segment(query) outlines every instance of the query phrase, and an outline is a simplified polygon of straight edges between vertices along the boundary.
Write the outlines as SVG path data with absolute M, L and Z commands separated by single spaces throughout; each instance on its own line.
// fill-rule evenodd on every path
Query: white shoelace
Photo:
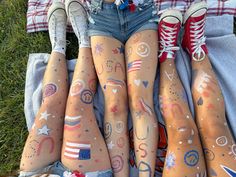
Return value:
M 191 22 L 190 31 L 190 35 L 192 44 L 193 56 L 194 59 L 199 61 L 199 58 L 204 59 L 205 57 L 205 53 L 201 46 L 205 44 L 206 36 L 205 38 L 204 34 L 205 18 L 204 18 L 198 22 Z M 195 58 L 195 55 L 196 53 L 198 58 Z M 204 54 L 204 55 L 202 58 L 200 54 Z
M 161 32 L 161 36 L 160 39 L 161 37 L 160 44 L 161 44 L 163 48 L 160 51 L 159 57 L 165 52 L 167 52 L 169 54 L 174 55 L 174 51 L 180 50 L 179 49 L 179 47 L 175 46 L 174 45 L 174 39 L 176 38 L 177 28 L 174 28 L 163 25 L 163 28 Z
M 62 53 L 64 53 L 66 46 L 66 41 L 65 30 L 64 26 L 66 25 L 64 20 L 53 16 L 52 18 L 53 18 L 51 22 L 51 26 L 54 28 L 51 30 L 50 38 L 52 45 L 52 50 L 56 50 L 63 51 Z

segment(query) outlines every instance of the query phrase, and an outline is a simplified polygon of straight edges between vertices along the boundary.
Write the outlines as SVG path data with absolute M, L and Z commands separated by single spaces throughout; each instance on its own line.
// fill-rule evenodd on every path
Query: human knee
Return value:
M 128 110 L 128 107 L 127 96 L 126 96 L 122 94 L 118 94 L 116 95 L 107 96 L 109 97 L 105 98 L 105 102 L 106 112 L 109 112 L 107 113 L 112 114 L 116 116 L 120 115 L 127 114 Z
M 146 113 L 150 115 L 150 117 L 153 113 L 154 112 L 152 104 L 152 98 L 153 100 L 152 94 L 149 93 L 151 92 L 141 92 L 140 90 L 136 90 L 129 94 L 129 101 L 130 109 L 133 110 L 139 111 L 141 113 Z
M 193 140 L 196 137 L 194 136 L 198 136 L 198 131 L 196 125 L 192 123 L 188 122 L 182 122 L 184 123 L 180 123 L 174 126 L 170 126 L 171 130 L 172 128 L 172 133 L 171 133 L 173 137 L 169 137 L 170 139 L 174 138 L 173 139 L 179 142 L 180 144 L 185 143 L 192 144 Z

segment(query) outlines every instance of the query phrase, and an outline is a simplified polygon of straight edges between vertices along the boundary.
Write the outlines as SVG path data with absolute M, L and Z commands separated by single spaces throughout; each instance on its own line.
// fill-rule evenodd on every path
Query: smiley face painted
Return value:
M 140 42 L 137 47 L 136 54 L 137 54 L 142 57 L 148 57 L 150 53 L 150 47 L 147 43 L 143 42 Z

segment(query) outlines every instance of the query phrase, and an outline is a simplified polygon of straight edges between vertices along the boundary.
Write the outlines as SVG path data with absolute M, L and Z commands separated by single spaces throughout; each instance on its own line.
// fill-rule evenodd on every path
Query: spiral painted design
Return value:
M 123 168 L 124 164 L 124 161 L 120 155 L 117 155 L 113 157 L 112 156 L 111 160 L 113 172 L 116 173 L 120 172 Z

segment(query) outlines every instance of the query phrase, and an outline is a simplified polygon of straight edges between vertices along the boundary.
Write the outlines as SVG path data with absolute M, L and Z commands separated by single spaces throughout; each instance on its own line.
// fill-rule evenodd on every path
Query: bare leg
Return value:
M 52 52 L 45 72 L 43 84 L 43 102 L 35 119 L 35 122 L 30 132 L 26 142 L 22 156 L 20 168 L 23 171 L 33 171 L 45 167 L 50 164 L 60 159 L 62 139 L 63 130 L 63 126 L 65 107 L 68 90 L 67 73 L 67 69 L 66 64 L 65 55 L 57 52 Z
M 65 122 L 64 129 L 64 134 L 62 154 L 61 158 L 64 165 L 71 170 L 77 170 L 83 173 L 88 172 L 106 170 L 111 169 L 107 148 L 99 129 L 96 120 L 93 109 L 93 96 L 96 90 L 96 85 L 97 79 L 94 66 L 91 52 L 91 48 L 79 48 L 79 54 L 78 59 L 75 70 L 69 96 L 67 102 Z
M 236 168 L 235 164 L 236 154 L 236 145 L 228 126 L 227 121 L 225 115 L 225 110 L 224 99 L 217 81 L 216 77 L 209 60 L 207 55 L 204 60 L 200 61 L 196 61 L 192 60 L 192 70 L 193 74 L 192 87 L 192 91 L 196 113 L 196 119 L 197 123 L 200 133 L 203 144 L 208 170 L 208 176 L 215 176 L 228 177 L 231 170 L 231 176 L 236 176 Z
M 153 30 L 144 30 L 146 31 L 139 32 L 135 34 L 130 38 L 126 44 L 127 77 L 128 88 L 129 92 L 129 105 L 131 110 L 133 122 L 134 138 L 134 143 L 136 158 L 136 162 L 138 166 L 139 172 L 139 176 L 142 177 L 146 176 L 147 177 L 154 176 L 155 168 L 155 162 L 156 152 L 158 137 L 158 132 L 157 119 L 154 111 L 153 102 L 153 88 L 157 65 L 157 32 Z
M 161 77 L 160 86 L 160 93 L 159 97 L 161 110 L 164 117 L 167 129 L 168 137 L 168 146 L 164 169 L 163 176 L 167 177 L 172 176 L 179 177 L 186 176 L 190 177 L 199 175 L 200 176 L 206 175 L 206 171 L 205 166 L 204 157 L 201 145 L 200 139 L 197 128 L 191 114 L 189 110 L 188 103 L 186 99 L 186 94 L 183 88 L 177 72 L 175 64 L 172 59 L 168 59 L 161 63 L 160 79 Z
M 163 174 L 164 177 L 168 177 L 172 176 L 177 177 L 191 177 L 195 176 L 202 177 L 206 177 L 206 171 L 203 152 L 197 128 L 188 106 L 187 96 L 178 75 L 174 61 L 175 57 L 175 51 L 178 50 L 177 41 L 180 28 L 182 21 L 182 15 L 179 11 L 171 9 L 173 10 L 168 10 L 163 13 L 160 18 L 159 29 L 159 36 L 160 40 L 159 44 L 160 50 L 159 59 L 161 63 L 160 70 L 160 88 L 159 99 L 161 111 L 166 124 L 168 137 L 168 145 Z
M 123 48 L 123 44 L 117 40 L 109 37 L 97 36 L 93 36 L 91 39 L 92 47 L 92 51 L 94 59 L 95 68 L 104 94 L 105 102 L 104 132 L 105 137 L 109 152 L 111 162 L 114 174 L 115 177 L 129 177 L 129 168 L 128 164 L 129 150 L 128 134 L 127 121 L 127 98 L 125 68 Z

